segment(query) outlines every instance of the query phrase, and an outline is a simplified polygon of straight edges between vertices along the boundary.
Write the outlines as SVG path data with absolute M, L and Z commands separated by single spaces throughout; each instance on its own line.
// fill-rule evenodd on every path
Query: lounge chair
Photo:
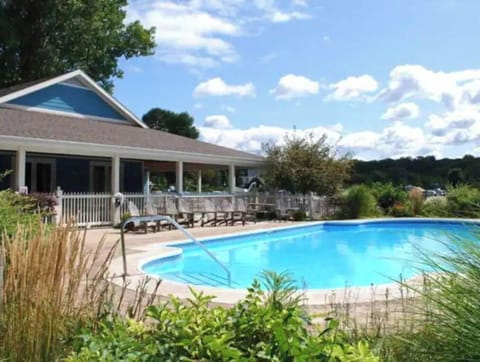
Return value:
M 204 207 L 202 211 L 202 220 L 201 225 L 202 227 L 209 224 L 215 226 L 220 223 L 224 221 L 225 217 L 225 213 L 221 209 L 221 207 L 217 207 L 214 202 L 210 199 L 204 199 Z
M 291 219 L 291 215 L 284 201 L 285 200 L 279 199 L 276 202 L 276 208 L 275 210 L 276 214 L 276 218 L 279 220 L 289 220 Z
M 185 225 L 189 226 L 190 225 L 190 221 L 186 218 L 181 215 L 177 208 L 175 204 L 175 200 L 168 197 L 165 201 L 165 215 L 169 216 L 173 219 L 179 224 L 181 225 Z M 171 225 L 169 225 L 169 229 L 171 229 Z
M 228 224 L 233 225 L 234 211 L 233 205 L 228 201 L 227 199 L 222 200 L 220 211 L 221 209 L 221 217 L 219 218 L 217 213 L 217 219 L 216 225 L 222 225 L 220 224 L 230 225 Z
M 192 206 L 187 200 L 183 198 L 179 198 L 178 201 L 178 211 L 187 222 L 190 227 L 194 227 L 195 221 L 195 214 L 193 210 Z
M 157 208 L 149 201 L 148 200 L 145 206 L 145 214 L 148 216 L 155 216 L 159 215 Z M 152 221 L 152 223 L 155 223 L 157 231 L 160 231 L 162 226 L 167 226 L 170 224 L 166 221 L 162 220 L 154 220 L 156 221 Z
M 235 199 L 235 206 L 233 216 L 231 222 L 233 226 L 236 222 L 241 222 L 243 226 L 245 225 L 247 221 L 252 221 L 256 223 L 256 212 L 252 210 L 253 211 L 249 211 L 244 199 L 240 198 L 236 198 L 238 199 Z
M 156 222 L 147 222 L 143 221 L 139 222 L 135 221 L 123 226 L 128 230 L 135 231 L 136 231 L 140 229 L 144 229 L 145 235 L 148 231 L 148 228 L 152 228 L 155 232 L 156 231 L 158 230 Z M 142 216 L 137 206 L 131 201 L 129 201 L 128 204 L 128 211 L 131 217 L 137 217 Z

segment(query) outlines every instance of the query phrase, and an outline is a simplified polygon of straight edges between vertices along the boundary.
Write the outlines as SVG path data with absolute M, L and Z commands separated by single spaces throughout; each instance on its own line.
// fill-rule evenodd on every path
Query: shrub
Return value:
M 257 281 L 248 290 L 248 295 L 231 309 L 208 306 L 212 298 L 192 291 L 192 297 L 184 304 L 174 297 L 168 302 L 148 309 L 149 324 L 138 323 L 123 319 L 103 323 L 97 334 L 87 329 L 79 338 L 76 346 L 68 361 L 88 361 L 101 359 L 107 361 L 127 360 L 132 361 L 142 360 L 161 361 L 193 360 L 198 361 L 310 361 L 314 360 L 351 361 L 378 361 L 364 340 L 354 343 L 349 343 L 345 335 L 338 330 L 338 322 L 329 319 L 326 330 L 314 331 L 309 318 L 301 302 L 302 296 L 297 294 L 292 281 L 288 276 L 265 273 L 263 277 L 263 284 Z
M 19 225 L 26 227 L 26 229 L 37 229 L 40 223 L 40 218 L 35 211 L 37 210 L 35 200 L 30 197 L 18 194 L 10 190 L 0 191 L 0 235 L 6 234 L 8 236 L 14 235 Z
M 443 196 L 436 196 L 434 197 L 430 197 L 426 199 L 424 203 L 421 211 L 421 215 L 427 217 L 448 217 L 447 202 L 447 198 Z
M 382 209 L 384 213 L 389 214 L 391 213 L 391 209 L 396 205 L 404 204 L 407 200 L 408 196 L 407 192 L 400 187 L 395 186 L 391 183 L 381 184 L 383 183 L 374 183 L 371 187 L 371 191 L 377 200 L 378 206 Z
M 416 216 L 420 214 L 423 206 L 424 200 L 424 195 L 422 190 L 417 188 L 414 188 L 408 192 L 408 200 L 409 200 L 411 204 L 411 208 L 413 216 Z
M 408 199 L 403 202 L 396 202 L 392 207 L 390 210 L 390 215 L 396 217 L 410 217 L 414 216 L 413 207 L 411 202 Z
M 341 198 L 341 206 L 340 217 L 347 218 L 364 218 L 378 215 L 376 199 L 368 187 L 364 185 L 355 185 L 346 190 L 345 194 Z
M 97 249 L 89 251 L 85 244 L 85 235 L 70 226 L 51 229 L 47 232 L 41 224 L 38 229 L 30 229 L 19 226 L 13 236 L 5 236 L 2 240 L 0 252 L 4 256 L 0 261 L 4 268 L 2 277 L 4 282 L 0 302 L 0 360 L 19 361 L 55 361 L 65 354 L 65 342 L 72 336 L 79 325 L 87 323 L 94 328 L 101 317 L 120 310 L 124 289 L 117 287 L 118 294 L 114 293 L 114 289 L 110 283 L 105 283 L 109 264 L 114 254 L 115 246 L 104 258 L 100 252 L 103 246 L 103 239 L 98 243 Z M 132 302 L 132 311 L 140 311 L 139 304 L 146 300 L 139 300 L 142 290 Z
M 411 317 L 416 323 L 415 331 L 396 340 L 396 345 L 400 347 L 400 355 L 395 360 L 422 361 L 480 361 L 480 304 L 478 296 L 480 295 L 480 250 L 478 246 L 478 231 L 470 238 L 460 238 L 452 235 L 451 240 L 443 245 L 445 251 L 432 256 L 425 251 L 423 257 L 423 269 L 433 271 L 426 275 L 423 287 L 419 288 L 408 286 L 421 296 L 414 313 Z M 409 358 L 404 357 L 408 354 Z
M 294 221 L 302 221 L 306 220 L 307 216 L 305 211 L 301 210 L 297 210 L 293 213 L 292 217 Z
M 478 218 L 480 215 L 480 190 L 467 185 L 461 186 L 448 188 L 447 193 L 447 207 L 448 213 L 452 216 L 461 217 L 465 217 Z

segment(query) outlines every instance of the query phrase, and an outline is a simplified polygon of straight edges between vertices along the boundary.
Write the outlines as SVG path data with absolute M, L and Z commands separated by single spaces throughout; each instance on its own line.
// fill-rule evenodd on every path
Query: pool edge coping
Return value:
M 182 253 L 182 249 L 175 246 L 194 243 L 190 240 L 179 240 L 170 242 L 150 244 L 146 250 L 127 255 L 127 276 L 128 284 L 127 288 L 135 290 L 146 278 L 150 278 L 149 282 L 145 284 L 146 292 L 154 293 L 154 286 L 161 278 L 161 283 L 157 294 L 165 297 L 173 295 L 181 299 L 192 297 L 191 289 L 214 297 L 214 304 L 232 305 L 244 298 L 248 294 L 247 289 L 239 288 L 238 289 L 195 285 L 176 282 L 146 273 L 141 267 L 150 261 L 163 258 L 175 257 Z M 305 296 L 305 304 L 310 307 L 331 305 L 343 301 L 351 302 L 352 296 L 355 303 L 375 302 L 385 300 L 386 296 L 392 299 L 399 299 L 405 295 L 398 281 L 368 286 L 347 286 L 336 288 L 298 290 L 298 292 Z M 245 236 L 308 226 L 331 224 L 340 225 L 357 225 L 378 222 L 425 221 L 465 223 L 472 224 L 480 224 L 480 219 L 452 218 L 376 218 L 378 219 L 343 220 L 304 222 L 276 228 L 229 233 L 224 235 L 196 238 L 200 242 L 241 236 Z M 112 260 L 109 270 L 113 283 L 120 285 L 125 285 L 119 281 L 118 276 L 123 275 L 122 257 L 117 257 Z M 405 283 L 414 286 L 421 285 L 421 275 L 416 275 L 406 280 Z M 336 297 L 344 297 L 337 301 Z

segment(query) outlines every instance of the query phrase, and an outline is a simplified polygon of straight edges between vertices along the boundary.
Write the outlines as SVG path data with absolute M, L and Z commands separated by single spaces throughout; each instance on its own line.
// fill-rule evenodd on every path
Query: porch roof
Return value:
M 160 131 L 84 118 L 78 118 L 45 113 L 5 108 L 0 108 L 0 143 L 10 149 L 16 149 L 20 146 L 24 146 L 28 151 L 67 154 L 75 154 L 110 157 L 116 155 L 126 158 L 153 160 L 179 161 L 203 163 L 226 164 L 233 163 L 240 166 L 261 166 L 264 162 L 264 158 L 256 155 Z

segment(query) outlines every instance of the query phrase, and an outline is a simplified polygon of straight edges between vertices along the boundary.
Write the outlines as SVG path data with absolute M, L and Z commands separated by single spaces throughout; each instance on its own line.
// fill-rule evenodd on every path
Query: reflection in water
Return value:
M 473 237 L 470 228 L 459 224 L 406 223 L 332 226 L 313 226 L 239 237 L 204 244 L 231 270 L 233 287 L 246 287 L 264 270 L 272 270 L 277 272 L 288 271 L 300 284 L 312 289 L 333 288 L 348 286 L 367 286 L 373 284 L 387 283 L 400 277 L 409 278 L 418 272 L 419 250 L 431 253 L 442 253 L 443 243 L 449 241 L 452 234 L 458 236 Z M 157 274 L 165 278 L 199 285 L 226 286 L 225 272 L 196 246 L 185 246 L 183 256 L 172 260 L 151 262 L 144 266 L 144 270 L 151 274 Z

